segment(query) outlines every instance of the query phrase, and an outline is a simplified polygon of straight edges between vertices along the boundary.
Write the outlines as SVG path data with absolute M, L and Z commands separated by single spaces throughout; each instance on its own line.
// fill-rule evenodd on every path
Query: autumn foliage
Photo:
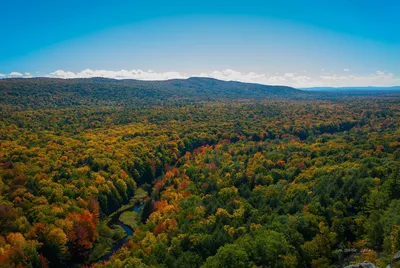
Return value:
M 0 104 L 0 267 L 81 267 L 86 266 L 127 267 L 233 267 L 238 264 L 248 267 L 321 267 L 340 266 L 356 260 L 345 249 L 357 250 L 360 260 L 371 260 L 385 267 L 400 248 L 400 138 L 399 134 L 400 114 L 399 98 L 382 96 L 301 100 L 276 99 L 272 100 L 211 102 L 208 98 L 201 102 L 170 103 L 160 102 L 160 106 L 137 106 L 100 105 L 108 102 L 99 95 L 98 103 L 54 108 L 32 105 L 32 109 L 14 104 Z M 142 212 L 137 214 L 130 211 L 135 218 L 132 236 L 124 238 L 125 231 L 115 225 L 119 208 L 130 209 L 138 192 L 145 196 Z M 104 263 L 102 259 L 119 241 L 130 241 Z M 52 99 L 49 103 L 68 103 L 69 99 Z

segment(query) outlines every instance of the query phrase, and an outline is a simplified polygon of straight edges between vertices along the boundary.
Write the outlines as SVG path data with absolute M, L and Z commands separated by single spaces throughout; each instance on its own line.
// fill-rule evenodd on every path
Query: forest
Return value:
M 382 94 L 345 94 L 305 92 L 289 87 L 266 86 L 197 78 L 179 81 L 147 82 L 98 79 L 3 79 L 0 85 L 0 267 L 222 267 L 339 267 L 369 261 L 379 267 L 400 267 L 393 258 L 400 250 L 400 95 L 395 92 Z

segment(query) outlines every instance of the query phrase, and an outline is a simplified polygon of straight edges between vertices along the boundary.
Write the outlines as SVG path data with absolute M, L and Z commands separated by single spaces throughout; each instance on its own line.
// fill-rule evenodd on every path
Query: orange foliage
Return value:
M 161 200 L 163 201 L 157 201 L 154 203 L 154 207 L 156 211 L 161 211 L 165 209 L 168 205 L 168 202 L 165 200 Z
M 178 224 L 176 220 L 177 219 L 171 219 L 167 218 L 163 223 L 161 220 L 159 220 L 157 225 L 154 230 L 154 234 L 158 234 L 166 232 L 172 232 L 177 230 L 178 228 Z
M 278 160 L 276 164 L 279 166 L 281 166 L 285 164 L 285 161 L 283 160 Z

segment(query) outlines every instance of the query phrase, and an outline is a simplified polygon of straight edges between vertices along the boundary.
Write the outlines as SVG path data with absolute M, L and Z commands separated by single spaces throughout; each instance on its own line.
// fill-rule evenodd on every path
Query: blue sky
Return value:
M 396 1 L 343 0 L 329 1 L 208 1 L 135 1 L 116 0 L 111 1 L 17 1 L 1 0 L 0 77 L 31 76 L 49 76 L 66 78 L 100 76 L 117 78 L 162 79 L 195 76 L 205 76 L 228 80 L 236 80 L 269 84 L 285 84 L 300 87 L 315 86 L 400 85 L 400 3 Z

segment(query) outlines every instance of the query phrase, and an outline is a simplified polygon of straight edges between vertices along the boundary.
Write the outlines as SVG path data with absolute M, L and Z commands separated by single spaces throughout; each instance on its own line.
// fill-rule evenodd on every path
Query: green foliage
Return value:
M 120 216 L 120 220 L 123 224 L 127 225 L 133 229 L 136 229 L 139 219 L 139 215 L 135 212 L 129 211 L 124 211 Z
M 262 99 L 283 97 L 292 98 L 297 96 L 305 98 L 313 93 L 300 91 L 293 88 L 282 86 L 269 86 L 257 84 L 248 84 L 236 82 L 228 82 L 207 78 L 191 78 L 183 80 L 151 81 L 129 80 L 116 80 L 103 78 L 75 79 L 71 80 L 44 78 L 34 78 L 30 79 L 0 79 L 0 106 L 5 105 L 9 108 L 15 109 L 38 108 L 50 108 L 80 106 L 133 106 L 166 105 L 198 102 L 249 99 Z
M 204 265 L 202 266 L 203 268 L 222 267 L 245 268 L 249 268 L 255 266 L 251 261 L 250 263 L 249 257 L 244 249 L 239 246 L 235 244 L 227 244 L 219 249 L 216 255 L 208 258 Z

